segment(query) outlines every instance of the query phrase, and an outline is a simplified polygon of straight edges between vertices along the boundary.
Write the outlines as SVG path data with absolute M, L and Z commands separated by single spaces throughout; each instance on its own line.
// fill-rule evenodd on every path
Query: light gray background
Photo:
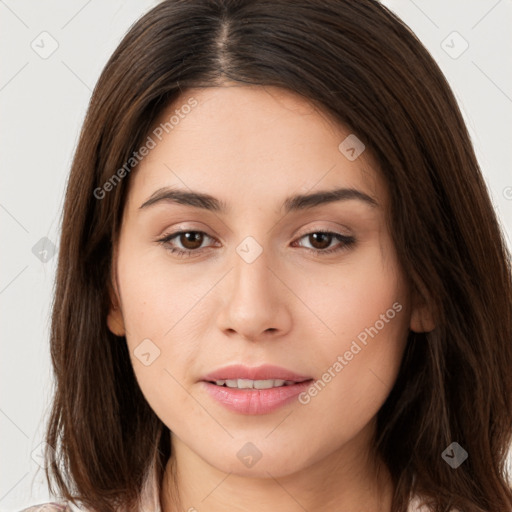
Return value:
M 104 65 L 126 31 L 139 16 L 158 2 L 147 0 L 49 0 L 42 2 L 23 0 L 0 0 L 0 71 L 1 147 L 0 230 L 2 253 L 0 272 L 0 294 L 2 350 L 0 373 L 0 511 L 14 511 L 49 499 L 42 470 L 37 463 L 52 386 L 48 344 L 50 306 L 57 258 L 51 256 L 51 244 L 59 244 L 59 221 L 65 185 L 73 153 L 92 89 Z M 385 0 L 385 4 L 393 9 L 415 32 L 431 52 L 452 85 L 468 124 L 483 172 L 509 242 L 512 237 L 512 175 L 511 171 L 512 111 L 511 61 L 512 43 L 508 29 L 512 20 L 512 0 Z M 33 253 L 40 243 L 47 250 L 45 263 Z M 48 56 L 53 44 L 59 46 Z M 52 242 L 39 242 L 44 236 Z

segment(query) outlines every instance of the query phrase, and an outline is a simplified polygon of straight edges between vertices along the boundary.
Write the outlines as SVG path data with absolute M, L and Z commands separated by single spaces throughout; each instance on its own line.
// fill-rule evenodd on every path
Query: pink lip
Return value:
M 272 365 L 263 365 L 256 367 L 249 367 L 242 365 L 230 365 L 212 372 L 203 377 L 201 380 L 213 382 L 218 380 L 237 379 L 263 380 L 278 379 L 299 382 L 311 379 L 313 377 L 300 375 L 284 368 Z
M 265 365 L 257 367 L 248 367 L 240 365 L 233 365 L 211 372 L 202 379 L 202 384 L 211 397 L 230 410 L 236 412 L 244 414 L 264 414 L 269 413 L 293 401 L 303 391 L 307 389 L 312 381 L 311 377 L 300 375 L 280 367 L 269 365 Z M 255 389 L 240 389 L 217 386 L 214 382 L 218 380 L 239 379 L 257 380 L 278 379 L 282 380 L 295 381 L 295 384 L 291 385 L 259 390 Z

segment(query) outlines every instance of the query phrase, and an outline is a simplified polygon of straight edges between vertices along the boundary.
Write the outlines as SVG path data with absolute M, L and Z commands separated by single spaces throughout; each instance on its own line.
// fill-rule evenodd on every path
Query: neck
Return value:
M 369 454 L 367 437 L 361 434 L 351 442 L 350 447 L 345 446 L 308 466 L 283 476 L 274 477 L 269 470 L 267 478 L 254 478 L 221 471 L 201 458 L 171 433 L 172 455 L 167 464 L 160 496 L 162 512 L 195 511 L 222 512 L 226 510 L 250 512 L 265 510 L 285 510 L 289 512 L 319 511 L 331 512 L 364 510 L 370 512 L 390 512 L 393 490 L 390 473 L 383 463 Z M 176 500 L 175 496 L 179 496 L 179 507 Z

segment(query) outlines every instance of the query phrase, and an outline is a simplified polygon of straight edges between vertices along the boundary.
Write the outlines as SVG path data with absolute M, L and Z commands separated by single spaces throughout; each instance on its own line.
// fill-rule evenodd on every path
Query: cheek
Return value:
M 368 246 L 350 256 L 343 262 L 334 266 L 328 265 L 309 273 L 309 278 L 296 277 L 294 283 L 301 283 L 297 294 L 301 297 L 313 314 L 308 314 L 303 318 L 308 318 L 308 323 L 317 327 L 318 335 L 323 337 L 325 341 L 324 345 L 341 350 L 345 344 L 379 321 L 378 327 L 387 333 L 391 330 L 390 324 L 399 331 L 407 320 L 405 313 L 405 291 L 404 282 L 396 260 L 390 257 L 384 258 L 377 241 L 374 246 Z M 384 320 L 393 320 L 386 323 L 386 329 L 382 329 L 381 315 L 385 316 Z M 393 254 L 392 247 L 386 249 L 388 255 Z M 393 308 L 393 303 L 399 303 L 400 307 Z M 305 271 L 302 276 L 308 276 Z M 401 309 L 400 314 L 396 309 Z
M 328 406 L 331 418 L 344 424 L 362 426 L 374 416 L 393 387 L 407 339 L 408 329 L 407 297 L 403 279 L 396 261 L 389 258 L 384 261 L 379 247 L 359 253 L 357 261 L 333 271 L 332 267 L 317 281 L 325 284 L 315 288 L 312 283 L 302 289 L 308 304 L 318 317 L 308 315 L 309 335 L 315 339 L 315 350 L 310 354 L 312 364 L 318 371 L 316 384 L 303 399 L 304 405 L 317 413 L 317 417 L 326 422 L 331 421 L 320 412 Z
M 208 280 L 203 278 L 191 279 L 178 266 L 171 272 L 164 257 L 160 256 L 157 260 L 134 250 L 130 251 L 127 242 L 120 251 L 118 262 L 118 278 L 122 299 L 123 318 L 125 324 L 127 345 L 136 378 L 145 397 L 157 414 L 167 409 L 185 411 L 192 405 L 180 384 L 186 382 L 188 376 L 187 372 L 199 349 L 198 323 L 192 321 L 202 309 L 201 297 L 208 291 Z
M 118 275 L 122 295 L 125 326 L 133 343 L 138 339 L 149 338 L 164 344 L 169 340 L 175 338 L 176 333 L 181 331 L 182 323 L 187 323 L 188 315 L 194 315 L 198 305 L 211 286 L 210 280 L 199 269 L 192 271 L 170 260 L 163 248 L 143 250 L 140 242 L 127 240 L 121 248 L 118 263 Z

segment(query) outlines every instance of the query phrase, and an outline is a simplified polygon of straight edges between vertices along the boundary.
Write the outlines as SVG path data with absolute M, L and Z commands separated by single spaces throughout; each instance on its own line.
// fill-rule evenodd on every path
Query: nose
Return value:
M 239 337 L 251 341 L 257 341 L 284 336 L 291 328 L 292 320 L 290 308 L 293 295 L 290 289 L 286 286 L 284 276 L 279 276 L 278 266 L 271 263 L 264 250 L 256 260 L 249 263 L 237 254 L 234 258 L 234 267 L 227 276 L 221 291 L 223 295 L 222 306 L 217 318 L 217 325 L 224 334 L 233 338 Z

